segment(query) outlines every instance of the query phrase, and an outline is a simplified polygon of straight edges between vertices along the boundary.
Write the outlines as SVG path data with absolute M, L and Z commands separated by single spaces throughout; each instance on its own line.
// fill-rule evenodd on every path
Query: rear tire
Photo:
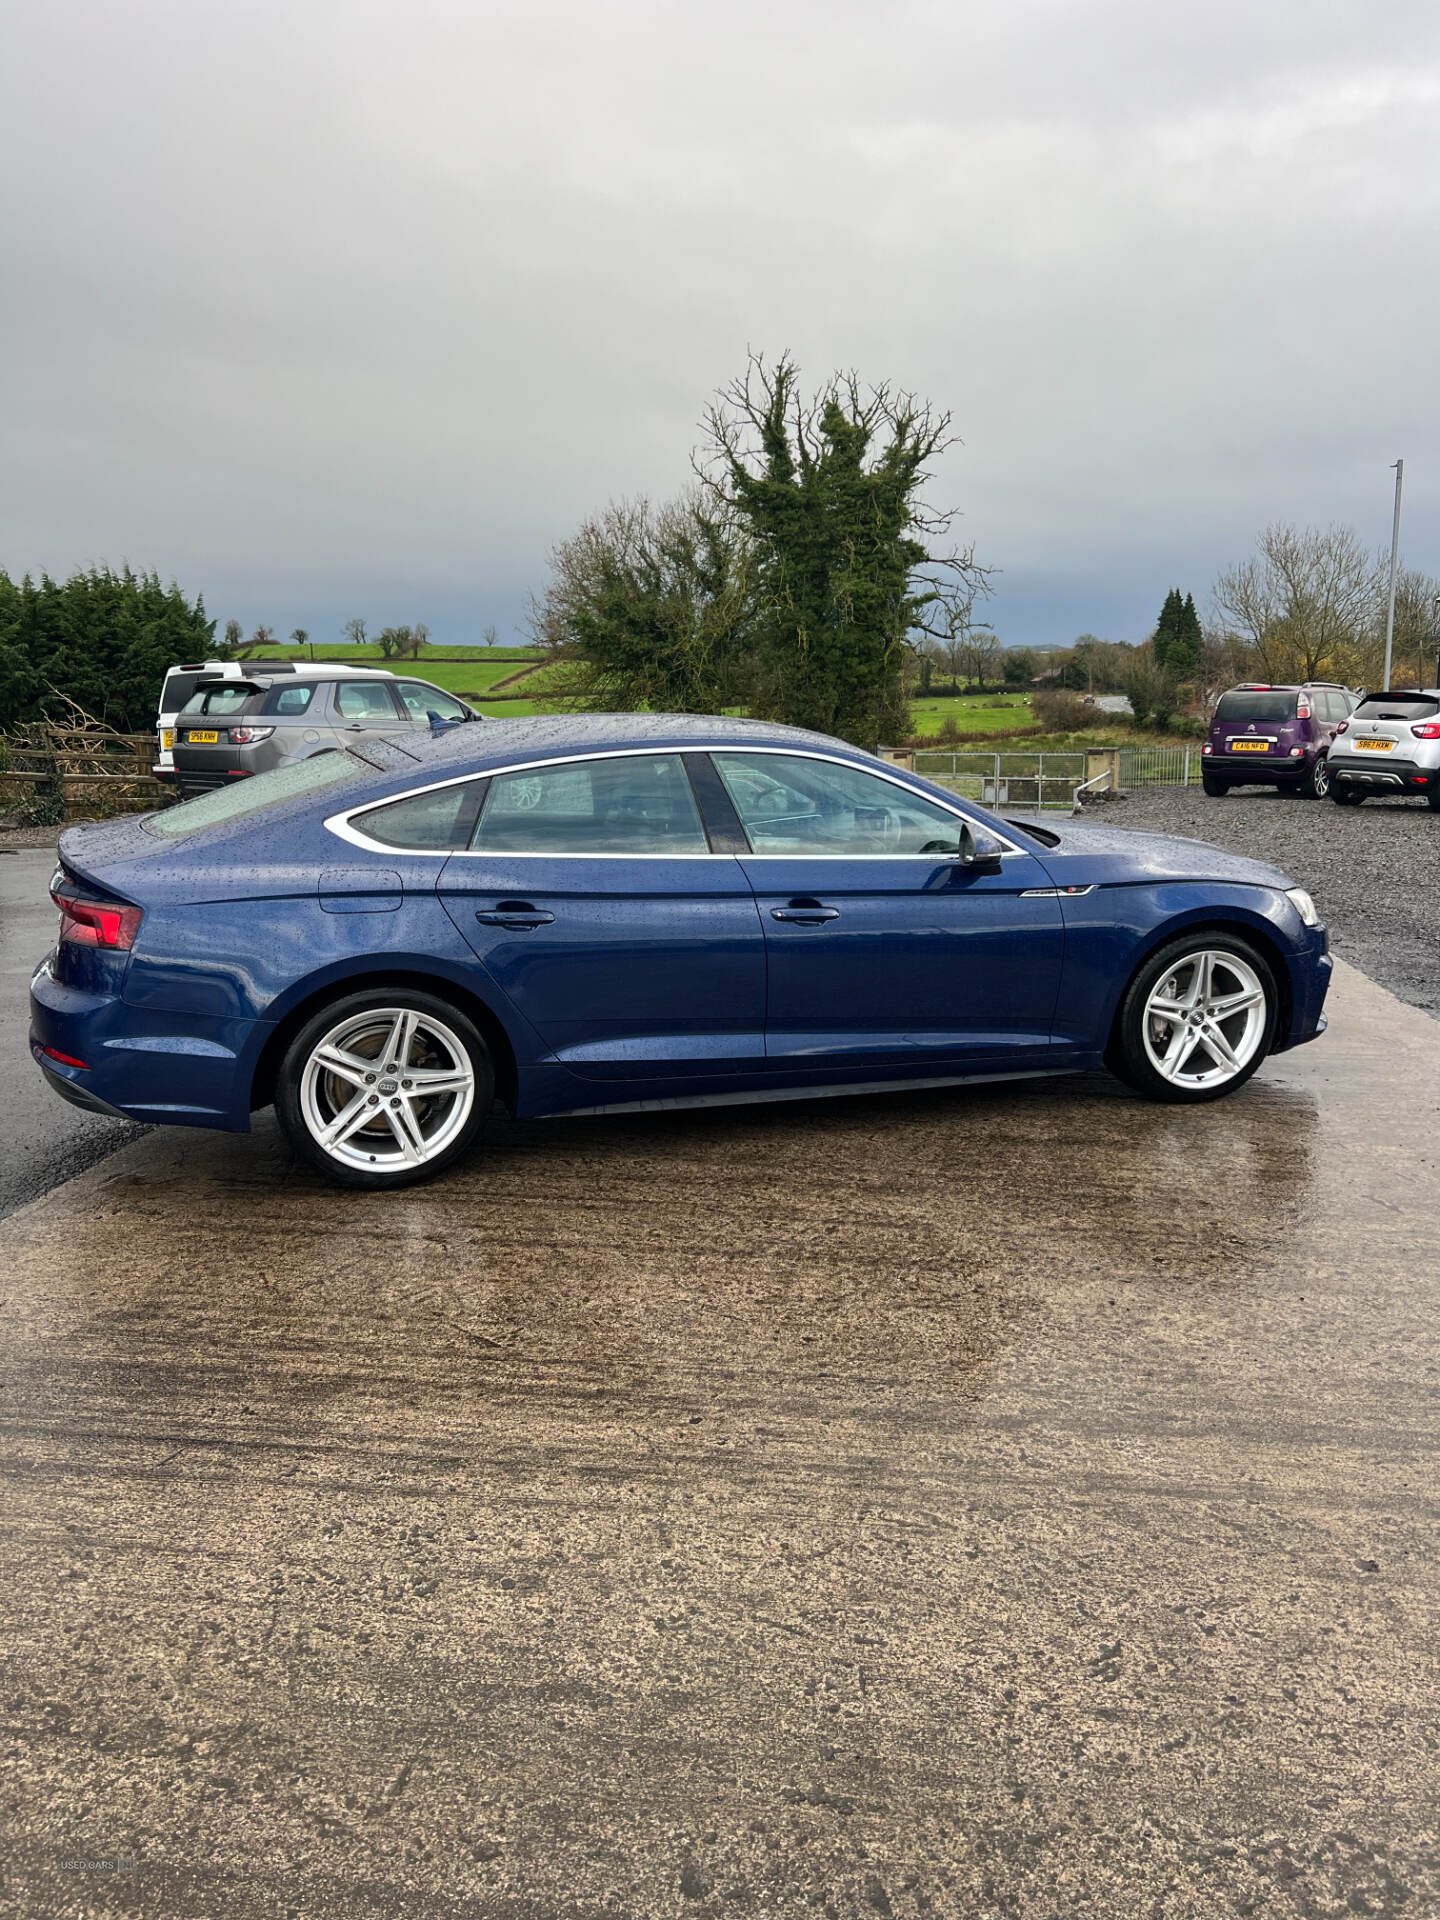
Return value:
M 1311 764 L 1301 790 L 1308 797 L 1316 799 L 1324 799 L 1330 791 L 1330 781 L 1326 755 L 1317 755 Z
M 1199 928 L 1168 942 L 1140 966 L 1122 998 L 1107 1059 L 1112 1071 L 1150 1100 L 1193 1105 L 1226 1096 L 1245 1084 L 1272 1048 L 1280 997 L 1270 962 L 1243 938 L 1228 931 Z
M 291 1148 L 333 1183 L 349 1188 L 378 1189 L 401 1187 L 436 1176 L 457 1162 L 472 1146 L 491 1108 L 494 1088 L 493 1063 L 483 1038 L 467 1015 L 435 995 L 406 987 L 378 988 L 350 993 L 322 1008 L 295 1034 L 282 1059 L 276 1077 L 275 1109 Z
M 1431 811 L 1440 812 L 1440 786 L 1432 785 L 1427 792 L 1427 805 Z
M 1222 797 L 1228 793 L 1230 785 L 1228 781 L 1207 773 L 1202 773 L 1202 786 L 1204 794 L 1210 797 Z
M 1333 803 L 1343 807 L 1355 807 L 1360 805 L 1366 797 L 1363 790 L 1338 782 L 1331 782 L 1329 796 Z

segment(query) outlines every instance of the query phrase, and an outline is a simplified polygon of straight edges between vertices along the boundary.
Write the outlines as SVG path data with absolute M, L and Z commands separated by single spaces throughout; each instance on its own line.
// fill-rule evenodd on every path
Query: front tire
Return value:
M 467 1016 L 434 994 L 398 986 L 355 992 L 331 1003 L 308 1020 L 288 1045 L 277 1074 L 275 1105 L 278 1119 L 292 1149 L 336 1185 L 377 1190 L 405 1186 L 437 1175 L 460 1159 L 473 1143 L 489 1113 L 494 1087 L 493 1064 L 482 1036 Z
M 1249 1079 L 1272 1048 L 1280 998 L 1271 966 L 1262 954 L 1242 938 L 1224 931 L 1197 929 L 1166 944 L 1140 967 L 1123 996 L 1108 1059 L 1114 1071 L 1148 1099 L 1191 1105 L 1233 1093 Z

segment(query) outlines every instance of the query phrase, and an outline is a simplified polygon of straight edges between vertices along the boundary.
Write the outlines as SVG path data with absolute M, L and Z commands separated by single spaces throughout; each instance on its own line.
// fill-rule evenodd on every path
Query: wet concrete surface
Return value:
M 141 1129 L 126 1122 L 88 1114 L 61 1101 L 46 1086 L 28 1051 L 29 982 L 37 963 L 54 943 L 58 918 L 47 888 L 56 863 L 53 846 L 9 852 L 0 847 L 0 1218 L 140 1136 Z
M 155 1132 L 0 1226 L 6 1365 L 3 1697 L 6 1912 L 53 1916 L 651 1916 L 765 1913 L 1163 1920 L 1440 1913 L 1437 1509 L 1440 1265 L 1434 1257 L 1440 1025 L 1341 967 L 1330 1034 L 1215 1107 L 1157 1109 L 1100 1080 L 715 1113 L 496 1126 L 487 1155 L 457 1177 L 405 1195 L 346 1196 L 295 1170 L 268 1129 L 248 1139 Z

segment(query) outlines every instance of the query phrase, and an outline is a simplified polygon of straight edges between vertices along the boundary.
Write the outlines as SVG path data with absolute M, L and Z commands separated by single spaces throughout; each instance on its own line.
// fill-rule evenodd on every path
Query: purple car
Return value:
M 1204 793 L 1216 798 L 1234 786 L 1264 784 L 1322 799 L 1329 791 L 1328 755 L 1337 727 L 1351 716 L 1357 698 L 1339 684 L 1311 682 L 1300 685 L 1242 684 L 1221 695 L 1202 749 Z

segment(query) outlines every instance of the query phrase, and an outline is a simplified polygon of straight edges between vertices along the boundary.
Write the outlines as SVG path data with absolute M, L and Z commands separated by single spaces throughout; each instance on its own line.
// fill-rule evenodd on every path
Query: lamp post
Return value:
M 1388 590 L 1385 654 L 1383 687 L 1389 689 L 1391 673 L 1394 620 L 1401 512 L 1401 501 L 1403 477 L 1403 458 L 1398 458 L 1393 465 L 1396 475 Z
M 1440 594 L 1432 597 L 1429 640 L 1432 648 L 1436 649 L 1436 673 L 1435 686 L 1440 689 Z

